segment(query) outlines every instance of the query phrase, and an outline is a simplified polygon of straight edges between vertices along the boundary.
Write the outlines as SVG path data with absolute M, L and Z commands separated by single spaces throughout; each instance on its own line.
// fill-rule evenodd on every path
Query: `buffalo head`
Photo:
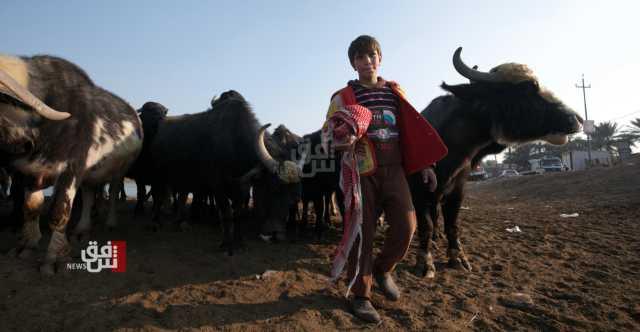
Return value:
M 42 118 L 55 121 L 63 120 L 69 117 L 69 113 L 56 111 L 48 106 L 30 92 L 26 87 L 28 84 L 28 75 L 25 68 L 18 70 L 14 69 L 15 73 L 10 74 L 0 67 L 0 149 L 3 155 L 0 159 L 0 163 L 5 163 L 14 155 L 18 155 L 29 152 L 33 145 L 37 135 L 37 125 Z M 14 76 L 18 76 L 17 80 Z
M 268 136 L 269 144 L 265 144 L 265 133 L 270 124 L 266 124 L 259 129 L 255 145 L 255 150 L 260 160 L 260 165 L 243 176 L 244 181 L 250 178 L 254 180 L 254 200 L 257 211 L 256 215 L 260 216 L 264 221 L 262 232 L 266 234 L 275 234 L 277 240 L 285 239 L 285 226 L 291 204 L 299 200 L 301 193 L 301 180 L 302 168 L 306 155 L 301 156 L 297 161 L 294 157 L 296 153 L 291 153 L 297 146 L 289 148 L 278 139 L 274 139 L 274 135 Z
M 491 132 L 496 142 L 503 144 L 517 143 L 540 139 L 556 145 L 566 144 L 569 135 L 580 131 L 583 120 L 578 114 L 565 104 L 550 91 L 539 84 L 538 80 L 531 70 L 526 65 L 515 63 L 506 63 L 495 67 L 488 72 L 479 71 L 466 65 L 462 60 L 460 56 L 462 48 L 458 48 L 453 55 L 453 65 L 458 72 L 472 83 L 451 86 L 443 83 L 442 87 L 460 99 L 480 104 L 491 118 L 492 127 Z

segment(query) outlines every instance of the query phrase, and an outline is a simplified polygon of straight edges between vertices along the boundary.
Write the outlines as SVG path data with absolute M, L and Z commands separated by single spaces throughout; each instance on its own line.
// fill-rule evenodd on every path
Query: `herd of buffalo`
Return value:
M 27 260 L 35 255 L 41 236 L 39 219 L 44 205 L 44 188 L 54 186 L 47 220 L 53 233 L 39 271 L 50 275 L 69 261 L 72 246 L 86 239 L 91 227 L 92 207 L 105 184 L 109 184 L 107 227 L 115 227 L 117 197 L 125 177 L 134 179 L 138 185 L 137 215 L 143 213 L 147 185 L 153 198 L 152 221 L 159 226 L 163 202 L 173 195 L 179 211 L 183 211 L 188 194 L 193 193 L 193 203 L 216 206 L 212 216 L 222 221 L 223 245 L 231 255 L 244 235 L 260 233 L 275 240 L 285 240 L 289 224 L 296 224 L 298 203 L 303 200 L 302 224 L 307 225 L 307 202 L 312 201 L 316 215 L 315 233 L 321 237 L 328 227 L 330 199 L 335 192 L 339 206 L 338 172 L 335 152 L 322 151 L 319 131 L 300 137 L 281 125 L 271 133 L 267 131 L 269 124 L 260 124 L 246 97 L 232 89 L 211 100 L 210 108 L 202 112 L 172 116 L 161 103 L 148 101 L 137 111 L 121 98 L 94 83 L 86 72 L 69 61 L 53 56 L 20 57 L 0 55 L 0 178 L 11 176 L 12 220 L 22 225 L 19 241 L 12 253 Z M 418 219 L 418 268 L 427 278 L 435 275 L 431 243 L 439 213 L 443 216 L 450 264 L 472 269 L 461 244 L 457 219 L 469 171 L 487 155 L 501 152 L 509 145 L 541 140 L 554 144 L 565 144 L 569 135 L 579 132 L 583 119 L 540 84 L 528 66 L 515 63 L 502 64 L 484 73 L 462 62 L 459 47 L 453 55 L 453 66 L 469 83 L 440 86 L 448 93 L 435 99 L 420 113 L 436 128 L 450 151 L 435 167 L 439 185 L 435 192 L 429 192 L 418 174 L 407 174 Z M 72 231 L 65 230 L 75 206 L 80 209 L 78 221 Z M 182 228 L 189 225 L 185 218 L 180 218 Z M 258 222 L 247 223 L 247 218 Z

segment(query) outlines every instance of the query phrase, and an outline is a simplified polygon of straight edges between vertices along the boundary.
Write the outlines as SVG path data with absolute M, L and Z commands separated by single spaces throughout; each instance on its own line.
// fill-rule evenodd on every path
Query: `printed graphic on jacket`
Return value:
M 398 108 L 398 98 L 390 87 L 386 85 L 382 87 L 370 88 L 365 87 L 356 81 L 352 81 L 348 83 L 353 89 L 358 104 L 368 108 L 372 114 L 372 119 L 367 132 L 368 137 L 374 145 L 379 165 L 397 164 L 402 162 L 401 152 L 399 145 L 399 131 L 397 118 L 399 113 Z

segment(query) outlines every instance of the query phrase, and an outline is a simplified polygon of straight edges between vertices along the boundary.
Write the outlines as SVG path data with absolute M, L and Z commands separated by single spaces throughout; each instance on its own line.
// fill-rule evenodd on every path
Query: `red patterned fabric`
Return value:
M 362 200 L 360 186 L 360 175 L 358 171 L 358 162 L 356 156 L 356 144 L 352 144 L 343 151 L 341 161 L 340 186 L 344 194 L 345 213 L 343 217 L 344 227 L 343 236 L 336 250 L 331 272 L 331 279 L 334 281 L 338 279 L 348 259 L 349 253 L 357 237 L 362 237 Z M 331 115 L 328 120 L 328 124 L 323 131 L 323 142 L 333 142 L 334 146 L 347 143 L 350 137 L 354 136 L 358 139 L 365 135 L 371 119 L 371 112 L 365 107 L 355 104 L 341 108 Z M 351 281 L 348 288 L 349 290 L 354 282 Z M 359 247 L 358 252 L 358 258 L 361 250 Z M 327 152 L 328 146 L 324 146 Z

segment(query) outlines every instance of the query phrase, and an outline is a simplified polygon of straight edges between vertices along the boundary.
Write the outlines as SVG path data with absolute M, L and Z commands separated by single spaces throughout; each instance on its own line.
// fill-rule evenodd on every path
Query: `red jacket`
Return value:
M 403 166 L 406 174 L 409 175 L 422 170 L 432 165 L 446 156 L 448 151 L 446 146 L 434 128 L 413 107 L 407 100 L 404 93 L 397 83 L 392 81 L 385 82 L 399 98 L 399 118 L 398 125 L 400 133 L 400 146 L 402 150 Z M 343 107 L 348 105 L 357 104 L 354 92 L 349 85 L 334 94 L 332 98 L 332 104 L 329 109 L 328 118 L 337 107 Z M 375 158 L 375 153 L 370 144 L 365 144 L 368 149 L 366 155 Z M 335 95 L 340 95 L 342 105 L 334 105 Z M 363 174 L 371 174 L 375 169 L 366 171 L 361 170 Z M 371 163 L 375 166 L 375 160 Z

